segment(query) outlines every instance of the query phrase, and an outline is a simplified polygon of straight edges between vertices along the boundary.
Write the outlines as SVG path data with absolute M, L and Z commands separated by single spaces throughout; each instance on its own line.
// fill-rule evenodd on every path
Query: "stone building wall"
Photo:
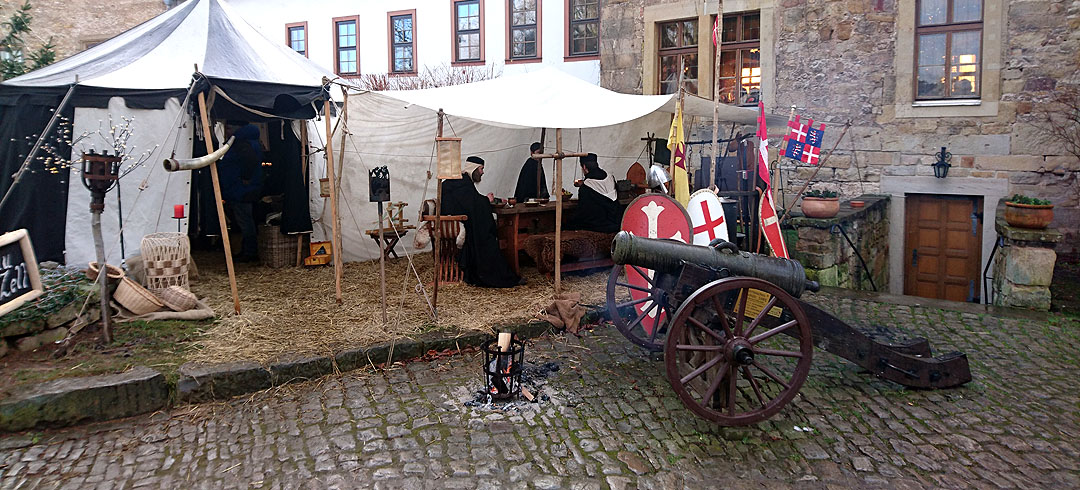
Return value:
M 764 90 L 767 111 L 786 114 L 793 104 L 801 115 L 827 122 L 825 149 L 832 147 L 847 121 L 852 125 L 824 169 L 817 175 L 815 188 L 838 190 L 844 198 L 905 187 L 906 181 L 933 175 L 934 154 L 944 145 L 953 155 L 948 179 L 924 188 L 910 188 L 903 192 L 984 195 L 991 209 L 997 192 L 1024 193 L 1052 200 L 1056 204 L 1054 225 L 1067 235 L 1056 251 L 1069 258 L 1080 255 L 1080 161 L 1048 139 L 1037 123 L 1056 89 L 1080 86 L 1080 3 L 1061 0 L 984 0 L 983 97 L 980 105 L 964 107 L 920 107 L 911 101 L 915 2 L 895 0 L 727 0 L 722 8 L 760 8 L 763 16 L 771 15 L 775 41 L 761 50 L 774 52 L 775 70 L 763 74 L 775 81 L 775 100 L 769 101 L 769 90 Z M 635 67 L 657 62 L 655 56 L 639 47 L 646 28 L 643 11 L 661 2 L 653 0 L 605 1 L 602 24 L 601 79 L 606 88 L 639 93 L 643 85 Z M 794 194 L 815 168 L 782 161 L 785 187 Z M 784 128 L 771 128 L 775 143 Z M 986 222 L 983 234 L 993 233 L 992 223 Z
M 107 3 L 95 0 L 31 0 L 32 9 L 31 34 L 26 40 L 31 46 L 36 47 L 51 37 L 56 47 L 57 59 L 63 59 L 86 49 L 88 45 L 102 42 L 162 13 L 167 9 L 163 0 L 113 0 Z M 6 13 L 9 6 L 21 5 L 23 0 L 4 0 Z

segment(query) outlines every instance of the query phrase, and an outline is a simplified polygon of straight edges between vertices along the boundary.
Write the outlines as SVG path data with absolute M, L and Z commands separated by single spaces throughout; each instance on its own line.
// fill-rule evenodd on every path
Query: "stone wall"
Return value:
M 805 268 L 809 279 L 818 281 L 825 286 L 833 286 L 851 289 L 884 291 L 888 283 L 888 207 L 890 203 L 887 196 L 859 196 L 866 205 L 862 208 L 853 208 L 846 202 L 842 203 L 840 212 L 836 217 L 828 219 L 814 219 L 796 216 L 785 224 L 785 238 L 793 258 L 799 261 Z M 851 247 L 839 230 L 833 226 L 841 227 L 856 248 Z M 859 253 L 870 273 L 871 281 L 854 251 Z
M 31 0 L 32 9 L 31 34 L 25 39 L 33 48 L 52 37 L 58 61 L 86 49 L 89 43 L 98 43 L 108 39 L 160 14 L 167 9 L 164 0 L 114 0 L 107 3 L 107 8 L 102 2 L 94 0 Z M 4 4 L 21 4 L 23 0 L 7 0 Z
M 1008 179 L 1010 190 L 1049 199 L 1056 203 L 1054 225 L 1067 236 L 1057 248 L 1058 254 L 1080 257 L 1080 160 L 1068 154 L 1061 144 L 1048 140 L 1038 123 L 1056 89 L 1080 86 L 1080 3 L 1060 0 L 984 0 L 983 97 L 979 105 L 926 107 L 912 103 L 912 74 L 914 3 L 895 0 L 765 0 L 758 2 L 723 2 L 725 11 L 740 3 L 772 13 L 775 27 L 775 73 L 764 73 L 775 80 L 776 101 L 765 100 L 768 111 L 783 114 L 794 104 L 798 113 L 827 123 L 825 149 L 833 145 L 848 120 L 852 125 L 816 181 L 815 187 L 840 191 L 843 197 L 880 192 L 881 176 L 932 176 L 933 155 L 945 145 L 953 155 L 948 179 L 954 182 L 985 179 Z M 605 3 L 601 56 L 602 84 L 625 93 L 641 89 L 640 77 L 631 76 L 635 69 L 655 61 L 655 53 L 632 52 L 646 28 L 639 12 L 658 1 L 629 0 Z M 814 169 L 783 162 L 787 188 L 797 190 Z M 773 128 L 773 135 L 782 134 L 783 128 Z

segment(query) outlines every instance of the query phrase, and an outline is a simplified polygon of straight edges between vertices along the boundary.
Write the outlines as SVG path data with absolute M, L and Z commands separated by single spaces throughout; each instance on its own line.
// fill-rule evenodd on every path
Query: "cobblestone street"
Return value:
M 372 486 L 379 488 L 678 488 L 875 487 L 1080 488 L 1080 327 L 1074 319 L 1029 320 L 817 295 L 810 298 L 852 324 L 883 325 L 929 338 L 936 353 L 962 349 L 970 359 L 974 381 L 959 389 L 918 392 L 870 377 L 848 362 L 817 350 L 811 375 L 795 400 L 770 421 L 746 428 L 721 428 L 695 417 L 681 405 L 663 375 L 663 366 L 607 325 L 581 337 L 543 337 L 530 343 L 525 358 L 532 363 L 558 362 L 561 368 L 549 376 L 540 391 L 547 399 L 504 411 L 466 404 L 482 386 L 480 353 L 406 364 L 384 372 L 360 371 L 284 387 L 225 403 L 200 405 L 112 423 L 0 438 L 0 488 L 312 488 Z

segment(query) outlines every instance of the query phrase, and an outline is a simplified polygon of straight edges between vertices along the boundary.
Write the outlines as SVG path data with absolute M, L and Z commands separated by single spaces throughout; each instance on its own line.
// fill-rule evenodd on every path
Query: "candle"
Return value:
M 185 204 L 178 204 L 174 206 L 174 214 L 173 219 L 181 219 L 185 218 L 184 210 Z

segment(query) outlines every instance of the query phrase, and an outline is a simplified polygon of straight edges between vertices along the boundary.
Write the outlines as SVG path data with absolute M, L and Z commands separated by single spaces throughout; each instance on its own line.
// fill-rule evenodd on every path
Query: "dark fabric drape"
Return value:
M 524 202 L 531 198 L 549 198 L 549 193 L 547 189 L 545 173 L 543 168 L 537 160 L 529 157 L 523 165 L 518 178 L 514 196 L 518 202 Z M 537 190 L 539 186 L 539 194 Z
M 290 121 L 277 120 L 269 124 L 269 142 L 270 146 L 269 157 L 272 164 L 265 182 L 264 193 L 270 195 L 283 195 L 280 231 L 287 234 L 312 232 L 312 227 L 308 199 L 308 186 L 304 176 L 301 143 L 292 130 Z
M 441 211 L 443 215 L 465 215 L 469 217 L 463 224 L 466 230 L 465 242 L 460 254 L 459 264 L 463 271 L 465 281 L 470 284 L 483 287 L 507 288 L 517 285 L 520 279 L 509 267 L 499 248 L 496 225 L 488 199 L 477 191 L 473 182 L 466 173 L 461 179 L 446 180 L 443 184 Z
M 6 204 L 0 211 L 0 233 L 22 228 L 28 229 L 38 261 L 64 261 L 65 223 L 70 170 L 65 166 L 46 165 L 47 152 L 39 151 Z M 33 147 L 40 132 L 44 130 L 67 90 L 50 93 L 44 92 L 16 97 L 5 97 L 0 103 L 0 197 L 8 191 L 27 154 Z M 70 157 L 69 132 L 74 114 L 73 106 L 69 103 L 51 134 L 46 136 L 45 143 L 53 147 L 56 153 L 66 159 Z

